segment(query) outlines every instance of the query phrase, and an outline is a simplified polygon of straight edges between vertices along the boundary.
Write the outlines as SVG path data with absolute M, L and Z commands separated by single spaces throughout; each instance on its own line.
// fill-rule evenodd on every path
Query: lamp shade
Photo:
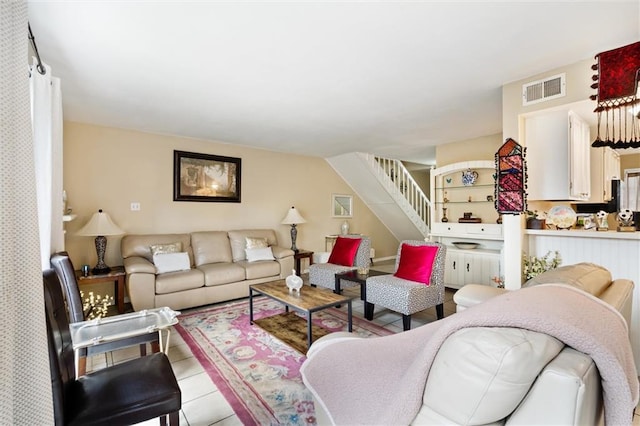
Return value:
M 98 236 L 121 235 L 126 233 L 116 225 L 111 219 L 108 214 L 104 212 L 100 209 L 97 213 L 94 214 L 84 227 L 77 232 L 77 235 L 84 236 Z
M 306 221 L 300 214 L 295 207 L 292 206 L 287 213 L 287 214 L 281 223 L 283 224 L 287 224 L 291 225 L 296 224 L 306 223 Z

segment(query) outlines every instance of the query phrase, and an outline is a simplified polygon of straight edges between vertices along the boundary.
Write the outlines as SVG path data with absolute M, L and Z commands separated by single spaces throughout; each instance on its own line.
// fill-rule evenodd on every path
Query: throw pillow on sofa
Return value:
M 248 262 L 253 262 L 263 260 L 275 260 L 271 247 L 265 247 L 263 248 L 248 248 L 245 250 L 246 256 Z
M 250 237 L 246 237 L 246 249 L 251 249 L 264 248 L 268 247 L 267 239 L 265 238 Z
M 182 242 L 173 242 L 175 243 L 161 244 L 155 244 L 150 246 L 150 250 L 153 257 L 157 254 L 161 254 L 176 253 L 182 252 Z
M 156 272 L 157 274 L 187 270 L 190 270 L 190 263 L 188 254 L 185 252 L 181 252 L 177 253 L 161 253 L 153 255 L 153 261 L 156 268 Z

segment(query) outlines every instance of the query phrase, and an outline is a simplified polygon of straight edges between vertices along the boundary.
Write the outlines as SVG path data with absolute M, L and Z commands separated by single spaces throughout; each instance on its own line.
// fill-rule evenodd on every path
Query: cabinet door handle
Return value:
M 453 268 L 455 271 L 456 267 L 456 261 L 453 261 Z
M 467 272 L 471 271 L 470 270 L 470 265 L 468 262 L 466 266 L 467 266 Z

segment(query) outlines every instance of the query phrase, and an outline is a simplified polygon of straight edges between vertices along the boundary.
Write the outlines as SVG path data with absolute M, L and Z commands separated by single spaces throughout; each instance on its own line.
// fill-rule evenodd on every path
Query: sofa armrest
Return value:
M 334 332 L 321 337 L 313 342 L 312 346 L 308 349 L 307 354 L 307 358 L 311 357 L 315 352 L 317 352 L 324 347 L 339 342 L 346 340 L 361 339 L 363 338 L 350 332 Z
M 271 246 L 274 257 L 276 261 L 280 266 L 280 272 L 279 279 L 285 279 L 289 275 L 294 268 L 294 252 L 290 249 L 277 246 Z
M 601 379 L 597 368 L 590 357 L 569 347 L 565 347 L 542 371 L 529 391 L 518 407 L 510 416 L 506 423 L 508 425 L 558 424 L 573 425 L 597 425 L 604 424 Z
M 126 275 L 126 279 L 127 289 L 132 306 L 135 311 L 155 308 L 155 293 L 156 269 L 153 263 L 142 257 L 133 256 L 124 259 L 124 264 Z
M 617 310 L 620 312 L 629 326 L 631 319 L 632 300 L 632 296 L 634 284 L 631 280 L 625 279 L 615 279 L 598 297 L 602 300 L 613 306 Z
M 135 257 L 129 257 L 124 259 L 124 264 L 125 270 L 127 274 L 140 273 L 147 273 L 154 274 L 156 273 L 156 269 L 153 263 L 142 257 L 133 256 Z
M 277 246 L 271 246 L 272 252 L 273 252 L 273 256 L 277 259 L 281 259 L 292 256 L 294 255 L 294 251 L 288 248 L 281 247 Z
M 456 312 L 459 312 L 465 309 L 483 302 L 498 295 L 502 294 L 509 290 L 484 285 L 476 284 L 467 284 L 460 289 L 454 294 L 453 298 L 456 305 Z

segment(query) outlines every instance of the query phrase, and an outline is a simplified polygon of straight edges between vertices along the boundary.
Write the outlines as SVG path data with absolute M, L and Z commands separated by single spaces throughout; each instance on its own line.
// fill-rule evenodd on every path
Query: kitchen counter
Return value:
M 636 366 L 640 370 L 640 262 L 640 232 L 618 232 L 614 230 L 602 231 L 576 229 L 570 230 L 534 230 L 526 229 L 524 233 L 526 250 L 528 254 L 540 257 L 551 251 L 558 251 L 562 260 L 562 266 L 582 262 L 591 262 L 607 268 L 611 273 L 613 278 L 624 278 L 632 280 L 635 284 L 633 302 L 631 324 L 631 340 Z

